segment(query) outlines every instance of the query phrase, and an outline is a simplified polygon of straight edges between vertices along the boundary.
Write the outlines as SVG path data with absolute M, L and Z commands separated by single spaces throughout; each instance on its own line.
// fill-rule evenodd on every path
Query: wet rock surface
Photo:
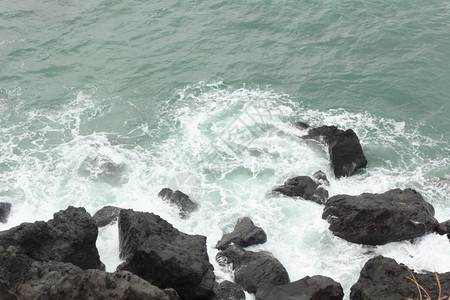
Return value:
M 178 207 L 180 211 L 180 216 L 183 218 L 188 218 L 190 214 L 198 209 L 198 205 L 190 199 L 188 195 L 183 193 L 178 190 L 174 191 L 169 188 L 164 188 L 159 192 L 158 196 L 164 200 Z
M 359 139 L 356 134 L 352 129 L 344 130 L 339 129 L 335 126 L 329 126 L 311 127 L 307 124 L 302 122 L 297 122 L 293 124 L 302 129 L 307 129 L 307 134 L 301 137 L 305 139 L 313 139 L 326 145 L 328 149 L 328 153 L 331 161 L 332 168 L 336 177 L 337 178 L 350 176 L 356 173 L 361 168 L 365 168 L 367 165 L 367 161 L 364 155 Z
M 413 239 L 435 231 L 438 223 L 434 216 L 434 208 L 422 198 L 420 194 L 411 189 L 394 189 L 381 194 L 377 194 L 365 193 L 358 196 L 338 195 L 330 198 L 325 205 L 322 217 L 330 223 L 329 229 L 333 232 L 333 234 L 350 242 L 371 245 L 381 245 L 386 243 Z
M 215 292 L 215 296 L 212 300 L 244 300 L 246 299 L 245 294 L 242 288 L 238 285 L 237 284 L 226 280 L 216 285 L 214 290 Z
M 100 269 L 105 267 L 100 260 L 96 244 L 98 229 L 94 221 L 84 208 L 76 208 L 71 206 L 65 210 L 60 211 L 54 214 L 54 218 L 47 222 L 39 221 L 32 223 L 23 223 L 6 231 L 0 232 L 0 245 L 6 249 L 10 246 L 18 246 L 23 253 L 34 260 L 48 261 L 51 260 L 63 262 L 69 262 L 83 269 Z
M 273 190 L 273 192 L 277 192 L 290 197 L 301 197 L 306 200 L 310 200 L 320 204 L 324 204 L 328 198 L 328 191 L 319 183 L 318 183 L 308 176 L 296 176 L 298 177 L 291 178 L 285 181 L 283 185 L 278 187 Z
M 5 202 L 0 202 L 0 223 L 5 223 L 7 222 L 11 211 L 12 205 L 11 203 Z
M 121 208 L 113 206 L 105 206 L 99 210 L 92 216 L 94 220 L 96 223 L 97 227 L 103 227 L 110 224 L 114 224 L 118 219 L 121 209 Z
M 250 293 L 255 293 L 260 289 L 271 286 L 286 284 L 290 282 L 288 273 L 279 260 L 272 256 L 272 254 L 268 252 L 257 252 L 247 251 L 238 246 L 230 246 L 217 254 L 216 259 L 221 265 L 232 264 L 234 271 L 235 282 L 239 285 L 246 291 Z
M 256 300 L 334 300 L 340 300 L 344 298 L 344 293 L 341 284 L 328 277 L 318 275 L 310 277 L 308 276 L 294 282 L 279 286 L 270 287 L 260 290 L 256 295 Z
M 407 277 L 413 278 L 405 265 L 397 263 L 394 259 L 378 256 L 367 261 L 360 273 L 359 279 L 351 288 L 350 300 L 355 300 L 384 299 L 388 300 L 407 299 L 420 299 L 417 285 Z M 432 299 L 438 299 L 439 290 L 435 274 L 430 272 L 421 272 L 419 273 L 413 272 L 413 274 L 419 284 L 428 292 Z M 441 294 L 442 297 L 450 295 L 450 272 L 437 274 L 442 289 Z M 422 295 L 425 300 L 425 294 L 422 290 Z
M 263 229 L 254 225 L 253 221 L 248 217 L 243 217 L 238 220 L 232 232 L 224 235 L 221 240 L 217 243 L 216 248 L 220 250 L 224 250 L 228 245 L 232 244 L 244 247 L 257 244 L 264 244 L 267 240 L 267 236 Z
M 127 270 L 161 288 L 174 288 L 182 299 L 212 299 L 215 277 L 212 266 L 209 261 L 206 246 L 206 237 L 199 235 L 189 235 L 179 231 L 170 224 L 158 216 L 152 213 L 136 212 L 132 210 L 121 210 L 119 220 L 120 257 L 126 261 L 118 267 L 118 270 Z

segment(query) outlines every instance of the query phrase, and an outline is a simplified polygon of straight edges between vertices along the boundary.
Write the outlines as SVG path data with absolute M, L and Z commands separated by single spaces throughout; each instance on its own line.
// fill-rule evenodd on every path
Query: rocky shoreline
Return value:
M 314 274 L 293 281 L 280 261 L 268 251 L 249 251 L 246 247 L 265 243 L 270 237 L 246 215 L 237 220 L 233 231 L 224 234 L 214 247 L 219 251 L 215 259 L 220 266 L 231 266 L 234 282 L 222 281 L 216 277 L 207 250 L 206 236 L 183 233 L 159 216 L 149 212 L 142 212 L 107 205 L 92 216 L 83 208 L 70 207 L 54 214 L 53 220 L 22 224 L 0 233 L 0 295 L 4 300 L 25 299 L 99 299 L 212 300 L 245 299 L 245 292 L 254 294 L 257 300 L 304 299 L 343 299 L 344 293 L 341 284 L 328 277 Z M 434 208 L 414 189 L 394 189 L 381 194 L 339 195 L 328 198 L 328 179 L 321 170 L 310 177 L 303 175 L 289 179 L 281 186 L 273 188 L 272 194 L 315 202 L 323 206 L 323 218 L 330 223 L 329 229 L 334 235 L 349 242 L 368 245 L 382 245 L 387 243 L 414 239 L 430 233 L 450 234 L 450 220 L 440 224 L 434 217 Z M 416 272 L 390 258 L 378 256 L 368 260 L 362 269 L 359 278 L 351 288 L 350 299 L 418 299 L 421 285 L 433 298 L 450 295 L 450 272 L 440 274 Z M 367 165 L 359 140 L 352 130 L 340 130 L 333 126 L 312 127 L 299 121 L 296 126 L 309 130 L 303 139 L 315 139 L 328 147 L 335 177 L 350 176 Z M 118 221 L 120 257 L 123 261 L 114 272 L 106 272 L 96 247 L 98 228 Z M 199 208 L 184 192 L 165 189 L 158 194 L 163 200 L 178 208 L 180 217 L 186 219 Z M 6 223 L 11 209 L 11 203 L 0 203 L 0 222 Z M 435 287 L 440 279 L 440 291 Z
M 70 207 L 54 214 L 54 218 L 46 222 L 25 223 L 0 233 L 0 294 L 5 300 L 22 299 L 156 299 L 172 300 L 185 299 L 245 299 L 244 291 L 254 294 L 258 300 L 283 299 L 343 299 L 344 295 L 341 285 L 331 278 L 313 274 L 304 278 L 292 281 L 283 265 L 271 253 L 263 251 L 257 252 L 246 250 L 245 247 L 266 242 L 267 236 L 262 228 L 255 225 L 248 216 L 238 220 L 232 232 L 225 234 L 215 247 L 220 250 L 215 258 L 220 266 L 231 265 L 235 282 L 223 281 L 219 283 L 215 277 L 214 270 L 207 253 L 206 237 L 199 235 L 191 235 L 181 232 L 157 215 L 120 208 L 118 220 L 120 247 L 120 255 L 124 262 L 118 266 L 116 272 L 105 272 L 95 244 L 98 233 L 97 221 L 83 208 Z M 351 289 L 350 299 L 373 299 L 373 295 L 383 295 L 382 299 L 419 298 L 417 285 L 405 277 L 412 277 L 432 295 L 436 295 L 436 275 L 432 273 L 411 273 L 407 267 L 389 258 L 379 256 L 368 260 L 361 272 L 360 277 Z M 450 272 L 437 275 L 440 280 L 443 295 L 450 295 Z

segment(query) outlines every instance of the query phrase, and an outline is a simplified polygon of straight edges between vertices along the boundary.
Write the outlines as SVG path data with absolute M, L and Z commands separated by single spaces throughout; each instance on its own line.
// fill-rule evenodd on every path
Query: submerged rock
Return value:
M 80 175 L 88 177 L 93 180 L 98 180 L 102 181 L 111 185 L 119 185 L 128 182 L 128 178 L 127 178 L 125 173 L 127 168 L 126 164 L 121 162 L 116 162 L 112 159 L 105 155 L 99 154 L 93 158 L 87 158 L 80 167 L 78 171 Z
M 94 221 L 96 222 L 97 227 L 103 227 L 109 224 L 114 223 L 117 221 L 121 210 L 121 208 L 113 206 L 104 206 L 104 207 L 97 211 L 93 216 Z
M 158 196 L 162 198 L 162 199 L 171 203 L 175 205 L 179 208 L 181 217 L 186 218 L 193 212 L 198 209 L 198 205 L 190 199 L 188 195 L 185 194 L 178 190 L 174 191 L 169 188 L 164 188 L 159 192 Z
M 419 193 L 411 189 L 394 189 L 381 194 L 377 194 L 365 193 L 358 196 L 338 195 L 330 198 L 325 205 L 322 218 L 327 220 L 330 224 L 329 229 L 337 236 L 351 242 L 370 245 L 381 245 L 386 243 L 413 239 L 434 231 L 438 225 L 437 221 L 434 217 L 434 209 L 430 204 L 425 201 Z
M 177 291 L 181 298 L 186 300 L 193 299 L 212 299 L 214 295 L 214 287 L 215 277 L 212 266 L 209 261 L 206 246 L 206 237 L 198 235 L 189 235 L 179 231 L 166 221 L 153 213 L 135 212 L 131 210 L 121 210 L 119 220 L 119 231 L 120 257 L 125 260 L 118 268 L 118 270 L 127 270 L 161 288 L 172 288 Z
M 0 223 L 6 223 L 9 217 L 12 205 L 11 203 L 5 202 L 0 202 Z
M 290 197 L 301 197 L 306 200 L 310 200 L 320 204 L 324 204 L 328 197 L 328 191 L 324 188 L 318 183 L 308 176 L 296 176 L 298 177 L 291 178 L 285 181 L 283 185 L 278 187 L 273 190 L 273 192 L 277 192 Z
M 283 285 L 265 288 L 259 291 L 256 295 L 256 300 L 280 300 L 284 299 L 295 300 L 341 300 L 345 296 L 341 284 L 328 277 L 317 275 L 311 277 L 307 276 L 297 281 Z
M 382 299 L 390 300 L 405 299 L 419 299 L 418 286 L 411 280 L 407 277 L 414 279 L 404 264 L 398 264 L 394 259 L 378 256 L 367 261 L 360 273 L 359 279 L 351 288 L 350 299 L 355 300 L 361 300 Z M 432 299 L 438 299 L 438 294 L 439 290 L 435 274 L 430 272 L 419 272 L 421 273 L 412 272 L 417 281 L 429 294 Z M 450 295 L 450 272 L 437 274 L 442 290 L 441 295 L 446 296 Z M 425 299 L 425 294 L 422 290 L 422 294 Z
M 216 248 L 223 251 L 226 247 L 232 243 L 239 246 L 244 247 L 257 244 L 264 244 L 267 240 L 267 236 L 263 229 L 254 225 L 253 221 L 248 217 L 243 217 L 238 220 L 232 232 L 224 235 L 221 240 L 217 243 Z
M 54 214 L 54 218 L 48 222 L 38 221 L 34 223 L 23 223 L 6 231 L 0 232 L 0 245 L 5 249 L 11 246 L 18 246 L 20 251 L 34 260 L 48 261 L 51 260 L 63 262 L 69 262 L 83 269 L 100 269 L 105 267 L 100 260 L 96 245 L 96 241 L 98 233 L 98 229 L 94 221 L 84 208 L 77 208 L 70 206 L 66 210 L 60 211 Z
M 339 129 L 335 126 L 322 126 L 314 128 L 305 123 L 299 122 L 293 124 L 302 129 L 308 129 L 307 134 L 301 137 L 305 139 L 313 139 L 325 144 L 328 148 L 328 152 L 333 170 L 336 178 L 352 176 L 358 169 L 366 167 L 367 161 L 364 155 L 359 139 L 356 134 L 352 129 L 344 130 Z
M 221 265 L 232 264 L 234 271 L 235 282 L 245 290 L 250 293 L 255 293 L 260 289 L 276 285 L 281 285 L 289 283 L 289 276 L 283 265 L 269 252 L 257 252 L 247 251 L 238 246 L 230 246 L 217 254 L 216 259 Z

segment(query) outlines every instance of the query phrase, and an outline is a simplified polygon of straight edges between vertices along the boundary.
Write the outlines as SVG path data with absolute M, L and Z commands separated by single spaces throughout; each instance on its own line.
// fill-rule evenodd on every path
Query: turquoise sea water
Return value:
M 106 204 L 158 213 L 182 231 L 207 235 L 211 262 L 217 251 L 212 248 L 225 230 L 230 230 L 238 217 L 248 215 L 268 233 L 269 243 L 253 248 L 271 251 L 287 267 L 292 280 L 319 274 L 330 276 L 342 283 L 347 295 L 365 261 L 376 254 L 388 255 L 417 269 L 450 271 L 447 237 L 430 235 L 414 242 L 395 243 L 380 247 L 366 247 L 347 243 L 333 236 L 321 216 L 322 208 L 313 203 L 268 195 L 271 188 L 296 175 L 310 175 L 320 169 L 332 176 L 326 152 L 320 147 L 295 138 L 302 133 L 290 125 L 291 121 L 304 121 L 314 125 L 335 125 L 343 129 L 352 128 L 357 132 L 368 160 L 368 168 L 351 178 L 331 179 L 330 194 L 376 192 L 409 187 L 416 189 L 434 206 L 439 222 L 450 218 L 450 1 L 321 1 L 252 1 L 233 3 L 229 1 L 92 1 L 84 3 L 69 1 L 8 1 L 2 1 L 0 12 L 0 201 L 12 202 L 13 210 L 8 224 L 0 224 L 2 230 L 23 222 L 50 219 L 53 213 L 70 205 L 83 206 L 92 213 Z M 179 220 L 176 211 L 156 197 L 159 190 L 169 185 L 191 194 L 202 207 L 188 220 Z M 118 263 L 117 226 L 100 230 L 98 246 L 108 270 L 113 271 Z M 215 265 L 216 276 L 230 279 L 230 272 Z M 114 163 L 117 172 L 107 173 L 103 167 Z

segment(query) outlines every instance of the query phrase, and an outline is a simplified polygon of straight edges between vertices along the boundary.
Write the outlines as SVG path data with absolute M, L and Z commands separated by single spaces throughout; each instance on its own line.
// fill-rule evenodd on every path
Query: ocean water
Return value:
M 325 220 L 321 219 L 322 207 L 314 203 L 270 194 L 271 189 L 290 177 L 324 171 L 330 180 L 329 195 L 371 192 L 380 193 L 393 188 L 415 188 L 434 206 L 439 222 L 450 218 L 450 1 L 321 1 L 248 1 L 244 3 L 225 1 L 55 1 L 5 0 L 0 11 L 0 201 L 12 202 L 13 207 L 9 222 L 0 226 L 2 231 L 21 223 L 52 219 L 53 213 L 70 205 L 85 207 L 91 214 L 107 204 L 157 213 L 183 232 L 207 235 L 208 251 L 218 280 L 232 279 L 231 271 L 215 263 L 215 245 L 224 232 L 231 231 L 238 217 L 249 216 L 268 233 L 268 242 L 250 249 L 270 251 L 283 263 L 293 281 L 308 275 L 327 275 L 341 283 L 348 298 L 350 288 L 358 279 L 360 269 L 369 258 L 382 253 L 417 270 L 450 271 L 449 241 L 447 237 L 431 234 L 418 239 L 375 247 L 352 244 L 332 235 Z M 333 179 L 328 157 L 323 147 L 297 138 L 303 133 L 290 124 L 294 121 L 303 121 L 315 126 L 335 125 L 343 129 L 352 128 L 358 134 L 368 161 L 368 168 L 349 178 Z M 200 209 L 187 220 L 180 219 L 176 210 L 156 196 L 163 187 L 179 188 L 200 204 Z M 97 245 L 108 271 L 114 271 L 119 262 L 117 224 L 100 229 Z

